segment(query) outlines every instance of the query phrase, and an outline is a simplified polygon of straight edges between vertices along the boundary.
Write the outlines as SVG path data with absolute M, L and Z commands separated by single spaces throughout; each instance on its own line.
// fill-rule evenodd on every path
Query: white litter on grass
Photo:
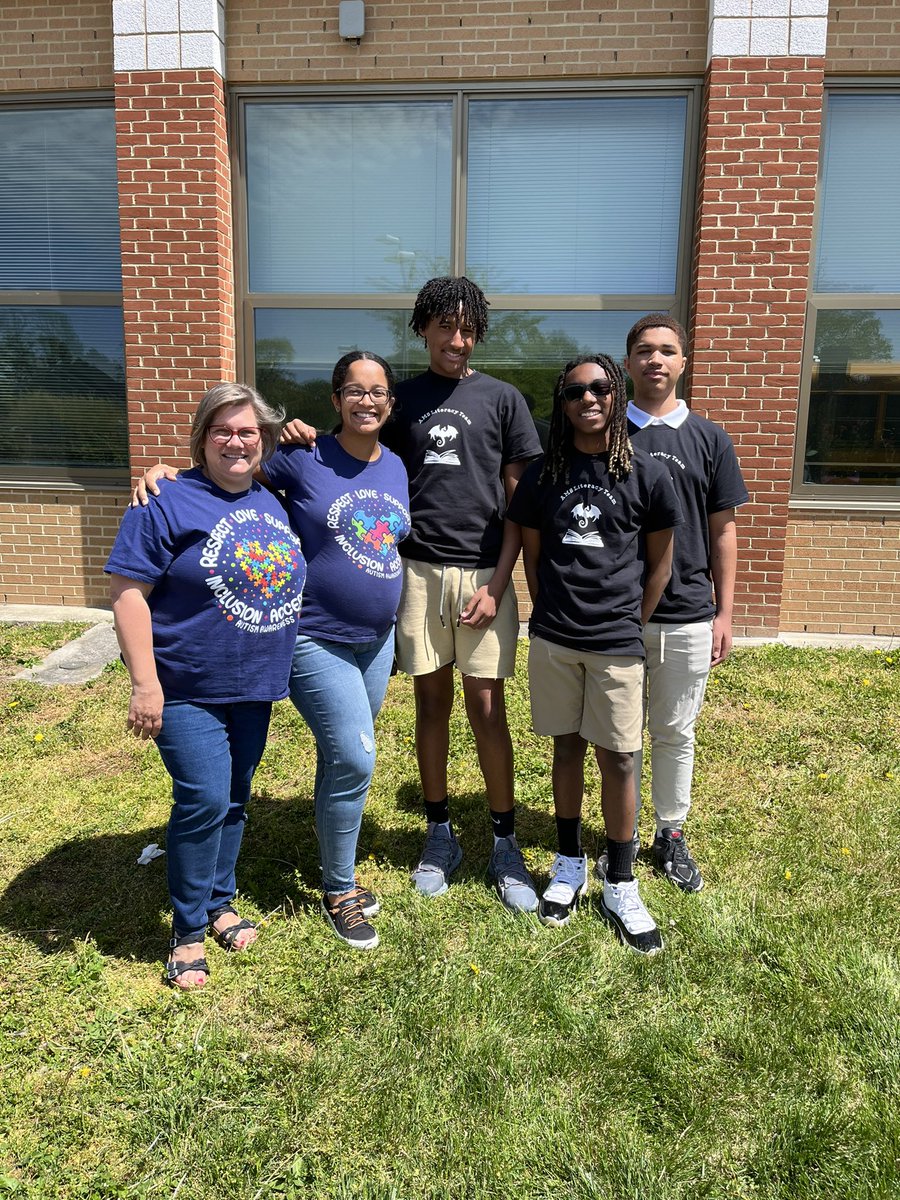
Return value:
M 159 848 L 158 843 L 151 843 L 144 848 L 136 861 L 138 865 L 147 865 L 157 858 L 164 855 L 165 851 Z

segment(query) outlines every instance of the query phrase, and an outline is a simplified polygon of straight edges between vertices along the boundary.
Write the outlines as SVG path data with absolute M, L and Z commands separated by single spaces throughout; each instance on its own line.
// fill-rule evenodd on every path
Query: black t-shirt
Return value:
M 681 524 L 682 517 L 669 473 L 648 456 L 636 450 L 630 475 L 624 481 L 613 481 L 608 472 L 608 454 L 588 455 L 573 453 L 567 484 L 538 483 L 543 459 L 528 466 L 514 494 L 508 515 L 513 522 L 540 531 L 541 543 L 538 565 L 538 592 L 529 626 L 530 633 L 557 644 L 591 652 L 643 656 L 641 615 L 644 563 L 643 535 Z
M 408 472 L 412 531 L 399 548 L 402 556 L 420 561 L 470 567 L 495 567 L 499 556 L 506 504 L 502 470 L 509 463 L 533 458 L 540 453 L 540 443 L 524 398 L 515 388 L 479 371 L 457 381 L 429 371 L 398 386 L 394 416 L 384 430 L 382 441 L 400 456 Z
M 744 504 L 749 499 L 731 439 L 719 425 L 691 412 L 678 428 L 656 423 L 639 428 L 629 422 L 629 433 L 634 445 L 668 468 L 681 504 L 684 520 L 675 537 L 673 568 L 671 579 L 652 619 L 665 624 L 680 624 L 709 620 L 714 614 L 710 561 L 709 515 Z

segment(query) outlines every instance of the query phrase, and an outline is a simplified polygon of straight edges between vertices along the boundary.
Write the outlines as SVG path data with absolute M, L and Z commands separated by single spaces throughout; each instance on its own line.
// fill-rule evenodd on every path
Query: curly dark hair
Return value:
M 631 473 L 633 452 L 627 429 L 627 398 L 625 378 L 620 365 L 607 354 L 584 355 L 567 362 L 559 375 L 554 389 L 553 402 L 546 452 L 539 481 L 550 480 L 553 484 L 567 483 L 574 442 L 573 426 L 566 415 L 562 392 L 567 375 L 577 367 L 586 363 L 596 364 L 604 370 L 613 388 L 612 410 L 607 430 L 609 458 L 609 473 L 614 480 L 621 481 Z
M 436 277 L 425 283 L 418 293 L 409 326 L 420 337 L 431 320 L 449 315 L 455 316 L 460 313 L 473 326 L 476 343 L 483 340 L 488 326 L 488 303 L 482 290 L 467 277 Z

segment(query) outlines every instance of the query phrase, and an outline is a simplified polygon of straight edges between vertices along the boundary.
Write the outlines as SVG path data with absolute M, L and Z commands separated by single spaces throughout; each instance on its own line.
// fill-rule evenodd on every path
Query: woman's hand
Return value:
M 285 444 L 301 444 L 311 447 L 315 445 L 317 434 L 315 428 L 298 419 L 294 419 L 285 424 L 280 436 L 280 443 Z
M 178 469 L 167 464 L 159 463 L 147 470 L 137 482 L 133 490 L 129 507 L 146 506 L 150 495 L 159 495 L 157 481 L 164 477 L 170 480 L 177 479 Z
M 133 685 L 127 721 L 127 729 L 142 740 L 154 739 L 161 730 L 164 698 L 161 686 L 157 682 L 140 685 Z

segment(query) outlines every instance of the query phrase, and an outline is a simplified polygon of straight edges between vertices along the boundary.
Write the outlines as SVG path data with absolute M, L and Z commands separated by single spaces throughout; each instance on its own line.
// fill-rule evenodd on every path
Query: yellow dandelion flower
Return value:
M 34 736 L 34 742 L 39 743 L 43 741 L 44 737 L 43 733 L 38 732 Z
M 784 873 L 784 878 L 789 882 L 792 877 L 792 872 L 787 868 Z
M 889 664 L 893 664 L 894 660 L 895 659 L 891 656 L 887 656 L 884 661 Z
M 850 849 L 843 845 L 840 849 L 840 854 L 845 857 L 850 855 Z
M 469 965 L 470 969 L 476 976 L 480 974 L 480 969 L 478 965 L 474 962 L 470 962 Z
M 78 1072 L 79 1076 L 83 1078 L 89 1076 L 91 1073 L 91 1067 L 84 1066 Z
M 894 773 L 889 771 L 885 773 L 885 778 L 889 780 L 893 780 L 894 778 Z
M 827 772 L 821 772 L 817 775 L 818 779 L 823 780 L 828 778 L 828 776 Z
M 13 701 L 8 704 L 8 709 L 14 709 L 20 705 L 20 701 Z
M 862 681 L 862 686 L 866 687 L 871 686 L 871 680 L 868 678 L 863 678 Z

